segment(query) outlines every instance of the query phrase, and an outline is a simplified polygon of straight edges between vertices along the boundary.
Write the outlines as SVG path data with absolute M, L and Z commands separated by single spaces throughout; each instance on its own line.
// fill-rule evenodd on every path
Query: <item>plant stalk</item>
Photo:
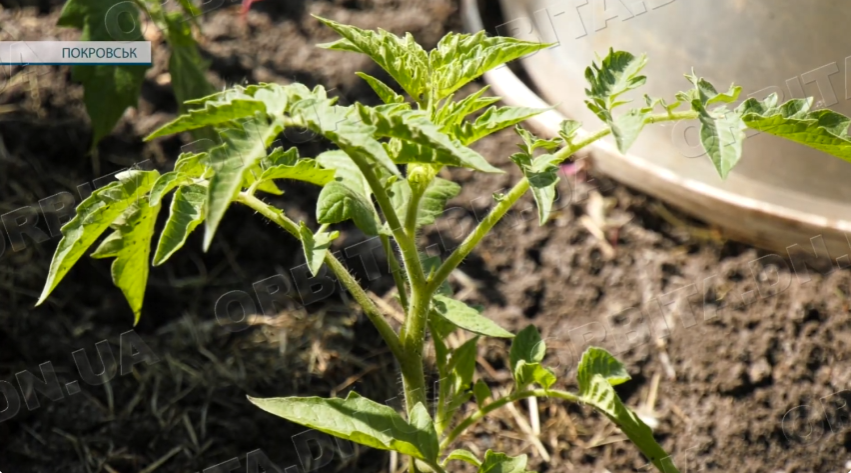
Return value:
M 380 235 L 379 237 L 388 260 L 389 268 L 394 280 L 401 305 L 406 312 L 408 308 L 408 296 L 404 278 L 402 276 L 402 269 L 394 252 L 389 237 L 386 235 Z
M 406 404 L 409 413 L 418 402 L 427 407 L 427 395 L 424 371 L 424 345 L 428 312 L 430 308 L 430 296 L 425 293 L 425 284 L 418 285 L 412 282 L 412 293 L 409 310 L 400 337 L 401 343 L 405 353 L 405 358 L 401 363 L 401 367 L 405 390 Z
M 374 325 L 396 358 L 400 360 L 405 359 L 405 354 L 397 334 L 389 324 L 382 313 L 355 279 L 329 250 L 325 257 L 325 262 L 338 279 L 351 294 L 361 307 L 365 314 Z M 266 203 L 252 195 L 242 192 L 236 197 L 235 201 L 246 205 L 280 226 L 294 237 L 300 241 L 298 225 L 293 221 L 284 215 L 282 211 Z
M 541 389 L 534 389 L 525 391 L 517 392 L 494 401 L 478 410 L 466 418 L 453 429 L 440 443 L 440 452 L 444 451 L 456 438 L 462 434 L 473 425 L 490 413 L 511 403 L 530 397 L 552 397 L 567 400 L 573 402 L 580 402 L 579 397 L 575 394 L 564 391 Z
M 475 248 L 479 243 L 504 216 L 508 211 L 528 190 L 530 185 L 528 179 L 524 178 L 517 183 L 465 239 L 442 264 L 429 280 L 427 290 L 431 293 L 442 284 L 451 273 Z M 570 143 L 553 155 L 555 161 L 562 162 L 583 148 L 609 135 L 612 131 L 610 127 L 606 127 L 575 143 Z M 662 122 L 697 118 L 697 112 L 691 111 L 682 111 L 650 115 L 645 120 L 645 124 L 652 124 Z
M 405 227 L 405 231 L 411 239 L 416 239 L 416 234 L 417 220 L 419 207 L 423 194 L 419 189 L 412 189 L 412 194 L 406 212 L 404 225 Z

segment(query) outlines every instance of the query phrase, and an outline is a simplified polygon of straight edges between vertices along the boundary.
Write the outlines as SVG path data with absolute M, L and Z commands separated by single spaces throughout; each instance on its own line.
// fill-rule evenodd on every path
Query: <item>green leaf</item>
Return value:
M 446 204 L 449 200 L 455 197 L 460 193 L 461 187 L 457 184 L 451 181 L 436 177 L 431 182 L 422 196 L 417 214 L 417 228 L 434 223 L 437 217 L 443 214 Z
M 611 386 L 615 386 L 625 383 L 631 379 L 624 365 L 611 355 L 604 349 L 593 347 L 589 347 L 583 354 L 578 370 L 577 378 L 580 385 L 580 390 L 583 390 L 582 386 L 591 386 L 593 376 L 602 376 Z
M 630 379 L 622 364 L 606 351 L 600 348 L 590 347 L 584 352 L 578 368 L 578 379 L 580 399 L 604 414 L 611 420 L 616 423 L 623 432 L 659 470 L 668 473 L 678 473 L 678 469 L 670 461 L 670 457 L 655 440 L 651 429 L 634 413 L 623 404 L 613 387 Z
M 545 390 L 550 388 L 556 383 L 557 379 L 554 373 L 539 363 L 527 363 L 523 360 L 520 360 L 515 370 L 514 375 L 519 390 L 533 382 L 541 385 Z
M 611 113 L 615 108 L 628 102 L 617 100 L 621 95 L 639 87 L 646 82 L 646 77 L 638 75 L 648 62 L 645 54 L 637 57 L 629 53 L 610 49 L 609 55 L 603 60 L 600 66 L 594 63 L 586 71 L 586 78 L 592 87 L 585 91 L 589 99 L 586 104 L 601 120 L 611 127 L 618 148 L 622 153 L 626 153 L 644 127 L 644 120 L 652 109 L 634 109 L 616 118 Z
M 617 144 L 618 148 L 621 153 L 626 154 L 629 149 L 644 127 L 646 119 L 650 114 L 641 109 L 633 109 L 628 112 L 615 118 L 610 125 Z
M 709 113 L 699 100 L 692 101 L 692 107 L 699 112 L 699 119 L 701 123 L 700 138 L 703 146 L 722 179 L 726 178 L 730 171 L 740 159 L 747 126 L 738 112 L 725 110 L 724 106 Z
M 440 131 L 440 127 L 430 121 L 426 112 L 418 110 L 402 109 L 395 105 L 393 109 L 380 107 L 372 108 L 357 104 L 357 110 L 363 122 L 373 127 L 376 136 L 393 138 L 432 150 L 436 154 L 420 152 L 423 156 L 417 155 L 408 156 L 400 153 L 390 153 L 395 157 L 401 158 L 395 162 L 412 163 L 434 163 L 435 155 L 440 157 L 440 164 L 446 164 L 454 166 L 465 167 L 485 172 L 502 173 L 500 169 L 494 167 L 481 155 Z M 416 148 L 409 147 L 405 149 L 412 150 Z
M 321 268 L 328 250 L 334 239 L 338 238 L 340 234 L 338 231 L 328 232 L 322 232 L 315 234 L 302 222 L 299 222 L 299 232 L 304 252 L 308 267 L 313 275 L 316 276 Z
M 169 59 L 169 71 L 171 76 L 174 93 L 182 113 L 186 112 L 187 108 L 184 101 L 207 96 L 216 91 L 206 78 L 205 72 L 209 67 L 209 62 L 204 60 L 200 54 L 192 34 L 191 22 L 187 21 L 182 12 L 170 12 L 165 15 L 167 26 L 167 32 L 168 44 L 171 50 L 171 55 Z
M 191 177 L 200 178 L 209 178 L 212 174 L 209 159 L 209 154 L 205 152 L 199 153 L 185 152 L 180 155 L 175 162 L 174 171 Z
M 429 428 L 423 425 L 421 414 L 416 415 L 417 426 L 410 425 L 392 408 L 375 402 L 351 392 L 346 399 L 325 399 L 316 397 L 300 398 L 291 397 L 285 398 L 258 399 L 249 397 L 248 400 L 265 411 L 312 429 L 370 447 L 383 450 L 394 450 L 406 455 L 430 462 L 436 462 L 437 452 L 430 449 L 435 445 L 431 439 L 434 434 L 433 426 Z
M 486 400 L 493 397 L 492 392 L 486 382 L 480 379 L 474 384 L 473 390 L 475 398 L 477 405 L 481 410 L 486 404 Z
M 372 88 L 385 104 L 400 103 L 404 103 L 405 101 L 404 97 L 395 93 L 390 87 L 378 79 L 363 72 L 356 72 L 355 74 L 365 80 L 371 88 Z
M 644 110 L 648 112 L 652 112 L 652 111 L 657 105 L 661 105 L 663 109 L 665 109 L 667 113 L 671 113 L 682 104 L 678 101 L 668 104 L 666 100 L 662 98 L 657 98 L 655 99 L 645 94 L 645 101 L 647 106 Z
M 121 249 L 123 245 L 122 236 L 120 232 L 114 231 L 106 237 L 90 256 L 95 259 L 104 258 L 115 257 Z M 123 222 L 122 215 L 117 222 Z M 114 222 L 111 226 L 116 226 Z
M 526 473 L 526 467 L 528 460 L 527 455 L 521 455 L 517 457 L 510 457 L 503 453 L 498 453 L 488 450 L 485 455 L 484 461 L 479 468 L 477 473 Z
M 544 225 L 548 219 L 551 213 L 553 204 L 556 194 L 556 186 L 560 179 L 557 173 L 559 167 L 554 164 L 554 156 L 546 154 L 537 157 L 533 160 L 531 166 L 523 171 L 529 181 L 533 196 L 537 206 L 540 225 Z
M 421 260 L 424 272 L 430 278 L 439 268 L 442 263 L 440 256 L 426 256 L 425 254 L 421 254 Z M 452 297 L 453 292 L 448 282 L 444 280 L 435 292 L 435 294 L 443 296 Z M 455 328 L 454 324 L 449 324 L 451 325 Z
M 682 101 L 690 103 L 693 110 L 697 112 L 701 125 L 700 138 L 702 144 L 722 179 L 726 178 L 730 170 L 734 167 L 741 157 L 746 125 L 739 110 L 729 111 L 724 107 L 717 107 L 710 111 L 708 107 L 716 103 L 729 103 L 737 100 L 742 88 L 733 85 L 727 93 L 719 94 L 713 85 L 704 79 L 697 76 L 692 73 L 685 76 L 695 87 L 691 91 L 677 93 L 677 98 Z
M 139 321 L 149 274 L 149 266 L 151 247 L 157 216 L 161 207 L 160 205 L 149 205 L 148 198 L 143 198 L 126 210 L 122 217 L 113 224 L 114 234 L 107 238 L 104 242 L 91 256 L 96 258 L 115 257 L 111 269 L 112 278 L 115 285 L 121 289 L 135 316 L 134 326 Z
M 92 147 L 110 133 L 127 108 L 136 107 L 148 65 L 75 65 L 71 68 L 73 80 L 84 85 L 84 103 L 92 124 L 93 132 Z M 112 22 L 105 21 L 107 14 L 117 3 L 111 0 L 69 0 L 64 6 L 57 22 L 58 26 L 71 27 L 81 30 L 80 41 L 121 41 L 142 39 L 136 38 L 113 37 L 121 31 L 132 31 L 134 26 L 140 24 L 139 9 L 133 3 L 124 3 L 108 17 L 116 20 Z M 107 28 L 108 23 L 113 27 L 111 33 Z
M 457 328 L 449 322 L 434 316 L 430 316 L 428 322 L 428 326 L 432 336 L 432 340 L 435 351 L 435 361 L 441 378 L 448 377 L 446 370 L 448 366 L 448 362 L 450 351 L 446 344 L 445 340 L 446 336 Z
M 542 139 L 537 137 L 519 125 L 515 126 L 515 132 L 523 139 L 523 144 L 518 145 L 524 154 L 528 155 L 528 159 L 530 162 L 535 150 L 541 148 L 549 152 L 553 151 L 562 145 L 563 141 L 560 137 L 549 139 Z
M 331 169 L 335 171 L 334 180 L 343 184 L 361 195 L 368 201 L 372 193 L 366 179 L 358 167 L 346 153 L 340 150 L 332 150 L 321 153 L 316 157 L 316 161 L 325 169 Z
M 155 171 L 141 171 L 133 170 L 118 174 L 119 181 L 111 183 L 95 191 L 77 207 L 75 216 L 61 228 L 63 236 L 54 254 L 44 288 L 36 305 L 42 304 L 70 269 L 97 239 L 126 209 L 132 205 L 149 191 L 160 174 Z
M 587 97 L 595 104 L 604 110 L 610 111 L 622 103 L 617 101 L 618 96 L 642 86 L 646 81 L 646 77 L 639 74 L 646 65 L 647 61 L 647 55 L 635 56 L 627 52 L 610 49 L 608 55 L 604 58 L 599 66 L 594 62 L 586 69 L 585 76 L 590 85 L 590 89 L 585 90 Z
M 478 467 L 481 465 L 481 461 L 471 452 L 467 450 L 461 449 L 457 449 L 448 454 L 445 460 L 444 460 L 443 464 L 444 468 L 449 461 L 454 460 L 463 461 L 476 467 Z
M 509 37 L 488 37 L 483 30 L 473 34 L 448 33 L 440 40 L 436 48 L 429 53 L 430 71 L 436 99 L 442 99 L 488 71 L 506 63 L 551 46 L 551 44 L 528 42 Z
M 513 334 L 503 329 L 490 319 L 481 315 L 480 311 L 473 308 L 464 303 L 443 295 L 435 295 L 433 301 L 435 313 L 461 328 L 480 335 L 502 338 L 514 338 Z
M 114 38 L 107 27 L 111 26 L 116 29 L 111 33 L 116 34 L 126 31 L 123 27 L 134 26 L 138 21 L 139 11 L 136 5 L 130 4 L 122 6 L 120 15 L 114 15 L 119 20 L 118 24 L 110 25 L 105 20 L 109 11 L 116 3 L 108 0 L 72 0 L 65 3 L 63 7 L 57 22 L 58 26 L 78 28 L 83 31 L 82 41 L 116 41 L 141 40 L 141 38 Z
M 301 83 L 294 83 L 284 86 L 276 84 L 270 84 L 262 83 L 246 87 L 245 91 L 253 97 L 265 104 L 267 112 L 271 118 L 275 118 L 289 110 L 290 105 L 304 99 L 327 99 L 327 94 L 325 90 L 322 86 L 317 86 L 313 89 L 309 89 Z
M 376 128 L 363 122 L 358 116 L 357 112 L 352 108 L 332 105 L 333 100 L 305 99 L 292 104 L 291 111 L 293 118 L 300 121 L 302 125 L 332 141 L 355 162 L 360 161 L 368 163 L 374 167 L 379 176 L 401 175 L 397 167 L 390 158 L 382 145 L 373 136 Z
M 428 412 L 428 409 L 421 403 L 417 403 L 412 410 L 410 414 L 410 424 L 416 430 L 419 441 L 417 445 L 424 455 L 426 460 L 433 461 L 437 459 L 439 455 L 439 440 L 436 432 L 434 423 Z
M 571 142 L 576 133 L 581 127 L 582 123 L 576 120 L 566 119 L 561 122 L 560 126 L 559 135 L 565 143 L 569 143 Z
M 207 197 L 207 190 L 205 186 L 194 184 L 186 186 L 179 187 L 171 203 L 169 217 L 161 234 L 153 260 L 153 266 L 159 266 L 184 245 L 188 236 L 204 219 L 204 209 Z
M 736 110 L 748 127 L 793 141 L 824 152 L 847 161 L 851 161 L 851 139 L 848 134 L 848 129 L 851 119 L 831 110 L 810 111 L 813 99 L 801 100 L 792 100 L 781 106 L 777 107 L 777 96 L 773 94 L 762 103 L 752 98 L 742 103 Z
M 388 193 L 393 207 L 397 215 L 402 216 L 406 214 L 409 203 L 412 196 L 412 192 L 410 182 L 406 179 L 397 179 L 388 187 Z
M 128 108 L 137 106 L 142 84 L 147 66 L 118 65 L 102 66 L 82 66 L 74 65 L 72 69 L 72 79 L 83 84 L 84 88 L 84 104 L 92 123 L 93 133 L 93 147 L 104 137 L 110 134 L 115 125 Z
M 291 179 L 306 182 L 320 186 L 323 186 L 333 180 L 335 173 L 333 169 L 325 169 L 312 159 L 307 158 L 299 160 L 295 165 L 278 165 L 266 169 L 260 177 L 260 182 L 275 179 Z
M 232 98 L 228 101 L 220 102 L 212 101 L 206 102 L 204 107 L 190 110 L 185 114 L 179 116 L 144 138 L 145 142 L 157 138 L 208 126 L 221 125 L 236 120 L 254 117 L 256 113 L 266 113 L 266 107 L 264 103 L 244 94 L 243 98 Z
M 317 221 L 322 224 L 333 224 L 352 219 L 358 227 L 367 235 L 374 236 L 378 234 L 378 227 L 374 210 L 370 203 L 363 195 L 344 184 L 336 181 L 332 181 L 323 187 L 318 199 L 316 213 Z
M 250 167 L 244 170 L 241 187 L 246 188 L 250 188 L 254 186 L 255 191 L 260 191 L 276 195 L 283 195 L 284 192 L 281 190 L 273 180 L 262 180 L 261 177 L 265 170 L 262 163 L 269 158 L 264 158 L 254 164 Z
M 447 97 L 443 105 L 436 110 L 434 117 L 434 121 L 443 127 L 441 130 L 456 139 L 461 139 L 452 133 L 456 130 L 456 125 L 460 125 L 468 115 L 488 106 L 500 101 L 500 97 L 483 97 L 484 93 L 489 90 L 489 86 L 484 86 L 475 92 L 456 102 L 453 101 L 454 95 Z
M 198 17 L 203 16 L 204 12 L 190 0 L 178 0 L 179 5 L 185 14 L 190 17 L 193 22 Z
M 244 172 L 265 157 L 267 148 L 284 127 L 276 120 L 270 121 L 263 115 L 259 113 L 253 117 L 242 119 L 238 128 L 229 128 L 219 132 L 224 143 L 210 150 L 210 160 L 214 173 L 209 183 L 205 222 L 204 250 L 209 248 L 216 230 L 232 200 L 240 190 Z
M 460 142 L 454 141 L 459 146 L 458 153 L 450 153 L 438 148 L 432 148 L 406 141 L 391 139 L 385 146 L 394 163 L 402 164 L 419 164 L 444 165 L 474 169 L 490 173 L 505 173 L 501 169 L 494 167 L 476 152 L 469 148 L 463 147 Z M 462 159 L 458 159 L 458 154 L 462 155 Z
M 518 333 L 514 339 L 510 349 L 510 364 L 512 373 L 516 372 L 518 364 L 521 360 L 527 363 L 538 363 L 542 361 L 545 355 L 547 345 L 543 342 L 537 329 L 534 325 L 528 325 L 525 329 Z
M 234 99 L 242 99 L 253 98 L 264 103 L 267 111 L 271 115 L 278 115 L 287 111 L 288 105 L 295 102 L 309 98 L 318 99 L 328 99 L 323 87 L 318 86 L 311 90 L 301 83 L 294 83 L 284 86 L 276 84 L 261 83 L 247 86 L 236 86 L 196 99 L 188 100 L 185 104 L 192 105 L 205 104 L 209 102 L 213 102 L 221 104 L 226 103 Z
M 515 125 L 550 109 L 541 109 L 525 107 L 502 107 L 498 108 L 494 106 L 489 108 L 473 122 L 464 122 L 458 126 L 454 133 L 464 145 L 468 145 L 507 127 Z
M 292 166 L 296 164 L 300 158 L 298 150 L 296 147 L 292 147 L 284 151 L 282 147 L 276 147 L 271 151 L 267 157 L 262 160 L 265 169 L 266 168 L 276 166 Z
M 409 33 L 403 38 L 381 29 L 375 31 L 365 30 L 352 26 L 340 24 L 314 15 L 318 20 L 334 30 L 344 38 L 335 42 L 317 45 L 323 48 L 342 51 L 356 52 L 368 55 L 374 62 L 388 73 L 407 93 L 417 101 L 421 100 L 421 95 L 426 91 L 429 78 L 428 61 L 428 55 Z
M 472 384 L 472 379 L 474 375 L 477 355 L 477 349 L 478 337 L 474 337 L 463 344 L 452 352 L 450 363 L 450 369 L 455 378 L 454 391 L 457 394 L 469 388 Z
M 682 92 L 677 94 L 678 99 L 684 102 L 692 102 L 697 99 L 705 107 L 717 103 L 731 103 L 737 100 L 742 90 L 740 86 L 731 85 L 727 93 L 719 93 L 714 86 L 703 78 L 701 78 L 692 73 L 684 76 L 696 87 L 688 92 Z
M 519 167 L 529 182 L 537 206 L 540 225 L 544 225 L 549 217 L 556 194 L 556 186 L 559 181 L 557 159 L 551 154 L 542 154 L 533 159 L 530 154 L 539 143 L 527 142 L 525 147 L 527 151 L 522 153 L 516 153 L 510 157 Z
M 276 121 L 282 113 L 287 111 L 289 106 L 298 101 L 310 99 L 325 99 L 326 95 L 324 89 L 318 87 L 311 91 L 302 84 L 295 83 L 285 86 L 274 84 L 262 84 L 245 87 L 237 86 L 204 97 L 184 101 L 187 106 L 203 105 L 203 108 L 194 108 L 150 134 L 144 140 L 149 140 L 159 137 L 208 126 L 220 126 L 224 128 L 238 128 L 241 122 L 255 119 L 257 114 L 267 114 Z
M 364 176 L 361 171 L 351 158 L 344 152 L 340 150 L 333 150 L 319 154 L 316 159 L 318 163 L 327 169 L 333 169 L 335 173 L 334 181 L 343 185 L 350 190 L 361 196 L 360 200 L 368 205 L 367 209 L 372 216 L 371 219 L 377 227 L 380 220 L 371 199 L 372 192 Z M 369 223 L 365 224 L 369 227 Z
M 175 171 L 170 171 L 160 176 L 155 182 L 150 192 L 149 199 L 151 205 L 158 205 L 163 197 L 176 187 L 191 180 L 191 177 L 185 174 Z

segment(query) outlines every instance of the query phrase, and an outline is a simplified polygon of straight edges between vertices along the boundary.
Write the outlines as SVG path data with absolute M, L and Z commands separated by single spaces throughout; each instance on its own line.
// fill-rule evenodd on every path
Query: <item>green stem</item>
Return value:
M 405 231 L 410 238 L 416 239 L 416 230 L 417 220 L 420 202 L 424 193 L 425 192 L 420 192 L 416 189 L 412 189 L 412 194 L 406 210 L 404 227 L 405 225 Z
M 396 357 L 400 361 L 405 391 L 406 405 L 408 412 L 419 402 L 426 403 L 425 380 L 422 363 L 423 339 L 417 339 L 409 334 L 422 333 L 423 338 L 425 331 L 417 329 L 424 321 L 428 306 L 428 298 L 423 296 L 423 290 L 426 286 L 426 279 L 414 238 L 406 233 L 402 225 L 385 188 L 374 169 L 374 163 L 370 162 L 357 153 L 347 153 L 364 176 L 400 249 L 408 281 L 411 286 L 411 304 L 400 339 L 402 353 Z M 293 125 L 302 126 L 301 120 L 286 117 L 282 119 L 285 126 Z M 345 143 L 334 141 L 339 146 L 345 150 Z
M 447 407 L 449 402 L 450 390 L 449 376 L 445 369 L 438 366 L 438 368 L 440 379 L 438 382 L 438 402 L 435 417 L 435 425 L 438 435 L 442 435 L 451 421 L 451 417 L 447 412 Z
M 671 112 L 663 114 L 656 114 L 648 116 L 644 121 L 645 125 L 669 121 L 690 120 L 699 118 L 699 114 L 697 111 L 689 110 L 687 111 Z
M 406 401 L 409 412 L 418 402 L 427 405 L 427 401 L 424 368 L 424 352 L 425 330 L 430 302 L 430 297 L 424 292 L 425 284 L 419 285 L 412 282 L 412 291 L 409 310 L 400 335 L 401 344 L 405 352 L 405 359 L 401 361 L 401 368 L 405 389 Z
M 402 269 L 394 252 L 389 237 L 386 235 L 380 235 L 379 237 L 388 260 L 389 265 L 399 296 L 401 304 L 404 310 L 407 311 L 408 307 L 408 298 L 406 285 L 401 273 Z
M 360 159 L 352 158 L 366 179 L 376 199 L 395 240 L 400 247 L 408 278 L 412 285 L 424 285 L 425 278 L 415 241 L 406 234 L 386 190 L 370 164 Z
M 446 470 L 442 467 L 436 462 L 434 463 L 429 463 L 429 465 L 435 472 L 440 473 L 447 473 Z
M 300 241 L 299 226 L 293 221 L 284 215 L 282 211 L 264 202 L 258 198 L 246 192 L 240 192 L 233 201 L 246 205 L 280 226 L 294 237 Z
M 369 164 L 360 159 L 351 157 L 362 172 L 374 194 L 395 239 L 400 248 L 408 279 L 411 286 L 411 298 L 409 311 L 402 329 L 400 339 L 403 356 L 396 356 L 400 363 L 405 393 L 407 411 L 410 412 L 416 404 L 421 403 L 426 406 L 426 391 L 423 367 L 423 349 L 425 334 L 424 328 L 430 300 L 423 292 L 426 285 L 425 277 L 414 238 L 406 233 L 401 224 L 386 190 Z
M 473 250 L 484 237 L 502 218 L 507 212 L 529 188 L 529 181 L 524 177 L 496 204 L 492 210 L 450 255 L 441 265 L 428 281 L 427 292 L 432 293 L 447 279 L 449 275 Z
M 405 359 L 405 353 L 397 335 L 378 308 L 348 271 L 331 252 L 326 252 L 325 262 L 341 283 L 352 295 L 387 344 L 395 357 L 400 360 Z M 243 192 L 237 195 L 235 201 L 246 205 L 280 226 L 294 237 L 300 241 L 299 228 L 296 223 L 284 215 L 282 211 L 266 203 L 252 195 Z
M 529 181 L 524 177 L 497 203 L 491 211 L 442 264 L 429 280 L 427 290 L 430 294 L 437 289 L 471 252 L 478 244 L 503 217 L 507 212 L 525 193 L 529 188 Z M 561 162 L 567 159 L 576 152 L 589 145 L 609 135 L 612 131 L 610 127 L 606 127 L 577 142 L 571 142 L 553 155 L 554 161 Z M 697 118 L 697 112 L 691 111 L 682 111 L 650 115 L 645 120 L 645 124 L 692 119 Z
M 456 426 L 440 443 L 440 452 L 444 451 L 455 439 L 466 431 L 470 427 L 490 413 L 511 403 L 530 397 L 552 397 L 567 400 L 573 402 L 580 402 L 579 397 L 575 394 L 564 391 L 541 389 L 534 389 L 536 390 L 521 391 L 499 399 L 483 407 L 469 416 Z

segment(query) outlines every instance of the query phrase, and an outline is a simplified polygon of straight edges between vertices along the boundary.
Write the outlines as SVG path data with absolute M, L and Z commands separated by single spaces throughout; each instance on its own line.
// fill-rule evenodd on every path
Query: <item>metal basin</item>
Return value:
M 675 92 L 692 87 L 682 76 L 692 69 L 724 90 L 732 81 L 744 88 L 742 99 L 753 96 L 761 99 L 775 91 L 784 99 L 813 95 L 817 104 L 851 116 L 851 80 L 846 89 L 846 57 L 851 54 L 851 7 L 839 0 L 804 2 L 797 0 L 684 0 L 607 1 L 608 11 L 604 11 L 601 0 L 588 0 L 586 6 L 575 0 L 501 0 L 505 23 L 496 29 L 499 34 L 560 44 L 520 60 L 533 84 L 524 84 L 507 67 L 488 73 L 486 79 L 507 102 L 520 105 L 559 104 L 556 112 L 543 115 L 533 123 L 540 133 L 554 134 L 564 116 L 583 121 L 585 130 L 596 130 L 603 125 L 584 105 L 585 69 L 597 55 L 604 56 L 609 47 L 650 56 L 645 72 L 649 82 L 632 97 L 643 106 L 643 93 L 673 101 Z M 592 149 L 596 169 L 721 227 L 730 237 L 781 252 L 797 243 L 807 247 L 811 238 L 822 236 L 833 258 L 849 253 L 849 243 L 844 234 L 851 229 L 851 163 L 770 135 L 749 131 L 742 160 L 727 179 L 722 181 L 699 146 L 697 121 L 647 127 L 626 156 L 619 153 L 610 140 Z M 482 29 L 477 2 L 465 1 L 465 18 L 470 29 Z

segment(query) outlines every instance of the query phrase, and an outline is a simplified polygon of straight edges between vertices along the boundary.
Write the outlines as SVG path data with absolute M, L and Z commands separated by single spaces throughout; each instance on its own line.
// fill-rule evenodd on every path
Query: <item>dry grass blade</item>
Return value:
M 152 473 L 158 469 L 174 456 L 181 452 L 183 449 L 182 445 L 177 447 L 175 447 L 156 461 L 144 469 L 138 473 Z
M 595 190 L 590 192 L 586 209 L 586 215 L 580 216 L 580 222 L 594 237 L 598 239 L 601 250 L 606 258 L 611 260 L 615 255 L 615 245 L 617 241 L 617 234 L 620 228 L 630 221 L 631 217 L 626 216 L 610 217 L 609 215 L 616 205 L 616 199 L 603 197 L 598 191 Z
M 525 439 L 531 443 L 545 462 L 551 462 L 551 456 L 539 438 L 535 433 L 527 420 L 517 409 L 513 402 L 506 405 L 508 410 L 512 415 L 518 425 L 525 435 Z

